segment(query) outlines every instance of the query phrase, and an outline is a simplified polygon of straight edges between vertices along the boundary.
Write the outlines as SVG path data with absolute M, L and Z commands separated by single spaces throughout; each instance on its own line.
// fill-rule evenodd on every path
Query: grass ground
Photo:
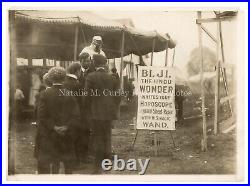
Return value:
M 146 174 L 231 174 L 235 173 L 236 155 L 236 138 L 234 130 L 233 132 L 226 134 L 220 134 L 216 136 L 213 135 L 212 124 L 212 118 L 208 118 L 208 150 L 202 153 L 200 145 L 202 128 L 201 129 L 201 119 L 195 119 L 185 120 L 182 126 L 177 125 L 176 130 L 172 132 L 175 143 L 178 148 L 174 148 L 170 134 L 168 131 L 162 131 L 158 132 L 160 143 L 157 157 L 154 156 L 154 149 L 153 142 L 154 136 L 152 132 L 148 131 L 139 131 L 137 139 L 133 150 L 131 150 L 131 145 L 136 132 L 131 124 L 134 114 L 125 110 L 120 122 L 115 122 L 114 128 L 112 131 L 112 144 L 114 152 L 118 155 L 118 157 L 126 160 L 132 158 L 136 159 L 140 158 L 143 159 L 150 158 L 150 162 Z M 36 127 L 30 124 L 31 120 L 26 120 L 25 122 L 17 124 L 16 132 L 13 138 L 15 146 L 10 149 L 15 149 L 14 153 L 15 171 L 16 174 L 34 174 L 36 171 L 36 161 L 33 156 L 34 142 L 36 130 Z M 91 163 L 87 163 L 80 169 L 74 172 L 77 174 L 90 174 L 92 165 Z M 138 171 L 116 171 L 112 170 L 104 174 L 138 174 Z

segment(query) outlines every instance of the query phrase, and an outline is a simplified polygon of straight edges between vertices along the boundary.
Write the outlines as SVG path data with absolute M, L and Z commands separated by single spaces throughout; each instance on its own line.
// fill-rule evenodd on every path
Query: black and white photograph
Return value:
M 59 181 L 70 179 L 73 175 L 79 181 L 91 180 L 93 182 L 104 182 L 111 179 L 131 181 L 136 180 L 151 181 L 159 175 L 159 181 L 186 182 L 190 181 L 223 182 L 240 182 L 246 179 L 244 175 L 247 167 L 246 153 L 247 135 L 247 99 L 246 88 L 247 77 L 246 44 L 247 40 L 245 36 L 247 13 L 239 6 L 203 6 L 188 8 L 163 5 L 145 6 L 128 5 L 124 7 L 118 4 L 107 6 L 83 4 L 60 7 L 60 3 L 51 5 L 49 3 L 42 7 L 35 4 L 31 6 L 7 6 L 4 12 L 5 24 L 5 51 L 3 89 L 6 95 L 3 106 L 6 120 L 3 124 L 5 128 L 3 142 L 7 145 L 2 150 L 6 155 L 6 179 L 10 181 L 54 180 Z

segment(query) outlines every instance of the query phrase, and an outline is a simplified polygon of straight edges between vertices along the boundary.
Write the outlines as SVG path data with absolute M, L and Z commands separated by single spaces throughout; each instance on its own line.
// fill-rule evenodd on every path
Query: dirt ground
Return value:
M 176 130 L 172 132 L 173 138 L 176 146 L 175 148 L 169 131 L 159 131 L 158 135 L 160 142 L 158 149 L 158 157 L 154 156 L 154 147 L 153 143 L 154 135 L 152 131 L 138 131 L 138 135 L 133 150 L 131 147 L 136 131 L 132 125 L 129 125 L 132 123 L 134 114 L 131 114 L 129 109 L 122 112 L 121 121 L 116 121 L 112 133 L 112 146 L 115 154 L 120 158 L 127 160 L 132 158 L 135 159 L 141 158 L 143 160 L 150 158 L 149 166 L 145 174 L 231 174 L 235 173 L 236 157 L 236 139 L 235 130 L 227 134 L 220 134 L 214 137 L 212 128 L 213 118 L 208 118 L 208 150 L 202 153 L 200 145 L 202 128 L 202 123 L 201 119 L 193 119 L 185 120 L 181 126 L 177 125 Z M 31 124 L 31 120 L 25 120 L 24 122 L 18 123 L 15 131 L 9 131 L 15 133 L 13 139 L 15 152 L 14 156 L 15 170 L 15 174 L 36 174 L 36 161 L 33 156 L 35 133 L 36 135 L 36 127 Z M 73 173 L 77 174 L 90 174 L 91 172 L 92 163 L 90 162 L 83 165 Z M 105 172 L 103 174 L 138 174 L 138 171 L 116 171 L 113 170 Z

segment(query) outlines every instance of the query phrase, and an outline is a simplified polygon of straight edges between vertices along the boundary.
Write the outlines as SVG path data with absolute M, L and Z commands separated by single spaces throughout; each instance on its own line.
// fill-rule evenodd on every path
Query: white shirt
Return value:
M 79 56 L 83 54 L 84 53 L 88 53 L 90 56 L 92 60 L 94 54 L 100 54 L 106 57 L 105 53 L 101 50 L 99 51 L 101 52 L 96 52 L 94 49 L 95 46 L 93 45 L 89 45 L 91 46 L 88 46 L 84 48 L 83 49 L 79 55 Z
M 65 76 L 71 77 L 77 80 L 78 79 L 76 75 L 72 74 L 68 74 Z

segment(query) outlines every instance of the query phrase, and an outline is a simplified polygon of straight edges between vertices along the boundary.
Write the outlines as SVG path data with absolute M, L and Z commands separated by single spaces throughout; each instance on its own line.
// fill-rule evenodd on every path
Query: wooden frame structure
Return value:
M 221 22 L 224 21 L 230 21 L 236 16 L 237 12 L 227 11 L 222 13 L 218 12 L 214 12 L 214 13 L 216 17 L 214 18 L 208 18 L 204 19 L 203 20 L 201 11 L 197 11 L 197 16 L 196 23 L 198 27 L 199 41 L 200 61 L 201 67 L 200 65 L 201 87 L 202 110 L 202 128 L 203 134 L 201 142 L 201 147 L 202 151 L 206 151 L 207 149 L 207 126 L 206 121 L 205 102 L 205 98 L 204 85 L 203 74 L 204 70 L 203 66 L 202 33 L 203 30 L 216 44 L 216 59 L 217 61 L 215 70 L 216 70 L 215 90 L 214 123 L 214 135 L 217 135 L 218 131 L 219 117 L 218 119 L 219 113 L 219 106 L 220 102 L 226 99 L 224 102 L 228 101 L 231 115 L 232 117 L 227 120 L 234 123 L 233 117 L 233 113 L 230 99 L 234 97 L 232 96 L 227 95 L 229 94 L 227 84 L 225 64 L 224 49 L 222 35 L 222 29 Z M 204 23 L 217 23 L 217 33 L 216 37 L 213 36 L 204 25 L 201 25 Z M 220 76 L 222 75 L 226 95 L 228 97 L 220 99 L 219 95 L 220 89 Z

